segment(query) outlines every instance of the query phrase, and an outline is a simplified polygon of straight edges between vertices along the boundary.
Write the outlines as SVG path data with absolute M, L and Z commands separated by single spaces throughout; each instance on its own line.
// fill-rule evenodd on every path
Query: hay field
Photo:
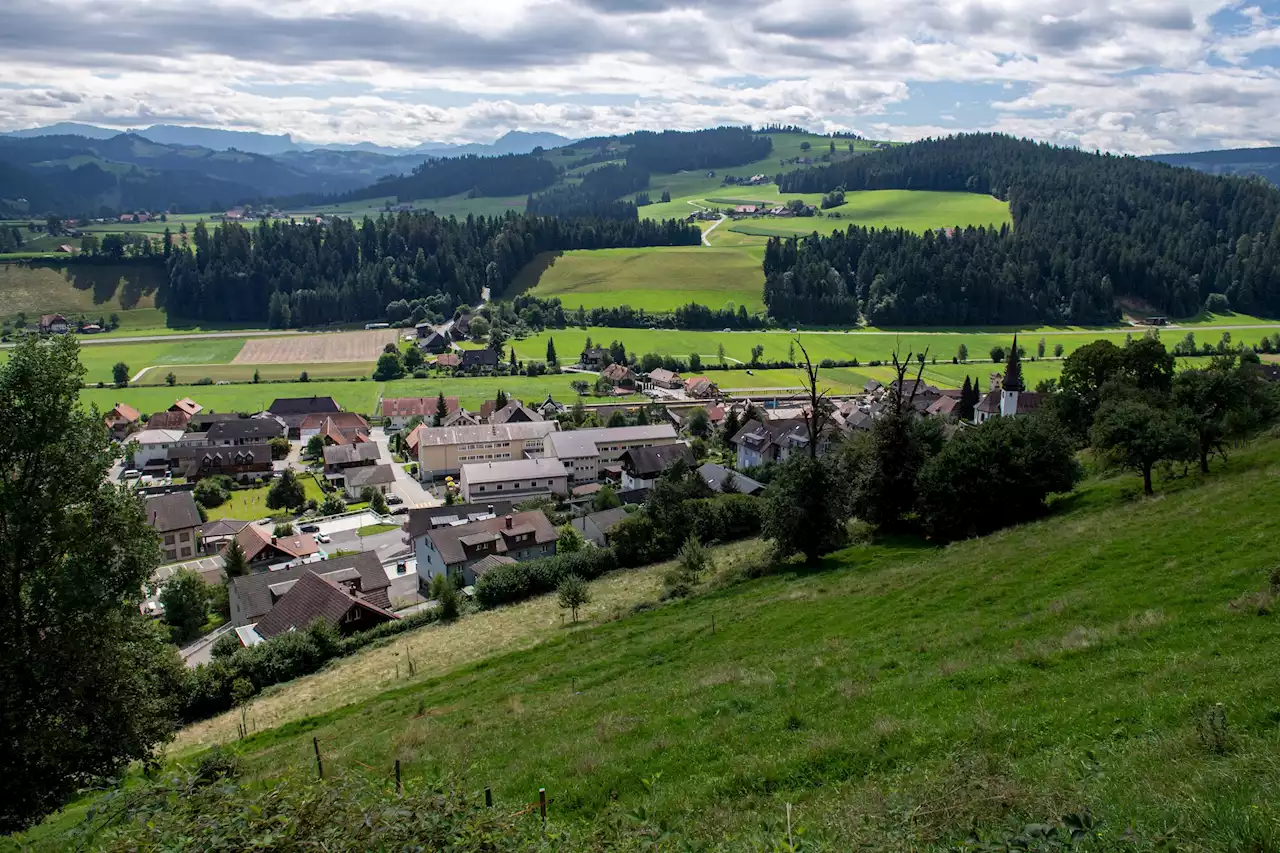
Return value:
M 317 334 L 312 336 L 249 339 L 233 361 L 237 364 L 291 364 L 357 362 L 375 362 L 387 343 L 397 343 L 399 332 L 393 328 L 350 332 Z

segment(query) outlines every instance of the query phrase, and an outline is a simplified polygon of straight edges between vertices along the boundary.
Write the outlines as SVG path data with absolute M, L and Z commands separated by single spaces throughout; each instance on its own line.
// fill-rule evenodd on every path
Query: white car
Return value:
M 135 479 L 139 479 L 141 475 L 139 471 L 134 469 L 127 469 L 122 472 L 121 477 L 126 480 Z
M 322 533 L 317 533 L 314 535 L 315 541 L 319 544 L 328 544 L 331 542 L 331 538 L 328 534 Z

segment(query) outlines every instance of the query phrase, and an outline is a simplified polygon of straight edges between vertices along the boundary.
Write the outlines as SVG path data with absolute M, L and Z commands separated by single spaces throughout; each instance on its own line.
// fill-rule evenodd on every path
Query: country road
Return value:
M 726 217 L 722 216 L 706 230 L 702 234 L 702 243 L 706 246 L 712 246 L 708 239 L 708 235 L 718 227 L 721 223 L 725 221 Z
M 245 330 L 243 331 L 213 332 L 183 334 L 113 337 L 109 338 L 80 335 L 77 342 L 82 346 L 91 345 L 106 345 L 126 343 L 168 342 L 175 343 L 188 340 L 226 338 L 272 337 L 317 334 L 325 333 L 294 330 Z M 17 345 L 13 343 L 0 344 L 0 348 L 11 348 Z

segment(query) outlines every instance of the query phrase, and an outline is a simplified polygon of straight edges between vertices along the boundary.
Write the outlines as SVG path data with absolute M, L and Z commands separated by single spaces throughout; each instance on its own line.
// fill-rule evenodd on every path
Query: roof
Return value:
M 583 429 L 551 434 L 550 441 L 555 456 L 562 458 L 572 458 L 597 455 L 597 444 L 642 441 L 663 441 L 667 443 L 674 442 L 678 435 L 671 424 L 652 424 L 624 427 Z
M 376 443 L 370 442 L 328 446 L 323 449 L 324 465 L 349 465 L 380 459 L 380 448 Z
M 732 475 L 734 485 L 737 491 L 744 494 L 754 494 L 764 489 L 764 485 L 744 475 L 720 465 L 712 463 L 706 463 L 698 468 L 698 473 L 703 482 L 714 491 L 723 493 L 723 486 L 726 480 Z
M 584 356 L 595 358 L 602 358 L 607 354 L 607 350 L 602 347 L 591 347 L 583 349 L 582 354 Z
M 334 413 L 315 413 L 306 415 L 301 422 L 300 429 L 325 429 L 327 424 L 339 430 L 355 430 L 368 431 L 368 423 L 363 417 L 356 413 L 348 412 L 338 412 Z
M 204 539 L 219 537 L 233 536 L 239 533 L 252 522 L 229 519 L 221 519 L 205 523 L 202 529 L 202 534 Z
M 949 396 L 942 396 L 928 406 L 927 413 L 931 415 L 942 416 L 948 416 L 953 413 L 959 402 L 956 398 Z
M 689 465 L 693 465 L 696 461 L 691 448 L 687 444 L 678 443 L 666 445 L 634 448 L 629 449 L 622 454 L 621 460 L 626 468 L 632 475 L 648 479 L 659 475 L 677 462 L 682 461 Z
M 249 439 L 254 439 L 265 442 L 268 438 L 285 436 L 287 431 L 284 425 L 274 418 L 237 418 L 233 420 L 216 421 L 207 428 L 206 440 L 212 443 L 227 441 L 242 442 Z
M 416 457 L 421 438 L 427 428 L 426 424 L 420 424 L 404 436 L 404 442 L 412 456 Z
M 1043 393 L 1031 392 L 1018 392 L 1016 414 L 1025 414 L 1038 409 L 1048 395 Z M 1001 391 L 989 391 L 976 406 L 975 410 L 986 414 L 997 415 L 1001 413 Z
M 334 625 L 339 624 L 352 607 L 361 608 L 380 621 L 389 621 L 398 618 L 389 612 L 361 598 L 353 591 L 333 580 L 308 571 L 294 583 L 255 627 L 256 633 L 267 639 L 288 631 L 303 630 L 316 619 L 322 619 Z
M 461 363 L 461 356 L 454 353 L 445 353 L 437 356 L 435 362 L 438 366 L 445 367 L 458 367 Z
M 762 448 L 770 444 L 780 444 L 790 436 L 797 436 L 807 441 L 808 435 L 807 425 L 803 420 L 791 419 L 765 421 L 753 420 L 746 422 L 732 440 L 734 444 L 745 443 L 749 446 Z
M 537 412 L 525 406 L 518 401 L 512 400 L 506 405 L 489 416 L 489 422 L 493 424 L 500 424 L 524 422 L 538 422 L 544 420 L 543 416 Z
M 124 403 L 117 402 L 110 411 L 106 415 L 107 420 L 124 420 L 131 423 L 139 420 L 140 416 L 138 410 Z
M 40 323 L 42 325 L 49 325 L 55 322 L 67 322 L 64 316 L 60 314 L 47 314 L 41 316 Z
M 160 534 L 196 527 L 202 523 L 192 492 L 188 491 L 181 491 L 148 498 L 145 505 L 147 523 Z
M 252 524 L 242 529 L 236 538 L 245 554 L 246 561 L 253 561 L 260 558 L 268 559 L 272 556 L 268 552 L 273 549 L 283 554 L 286 559 L 294 559 L 308 556 L 318 552 L 318 545 L 310 535 L 297 535 L 285 537 L 274 537 L 264 528 Z
M 679 374 L 664 368 L 657 368 L 649 373 L 650 380 L 656 382 L 676 382 L 680 380 Z
M 207 430 L 212 424 L 223 421 L 234 421 L 242 418 L 241 414 L 234 412 L 218 413 L 202 412 L 193 416 L 188 423 L 188 428 L 196 428 Z M 262 419 L 268 419 L 275 420 L 274 416 L 268 415 L 256 416 Z
M 202 405 L 189 398 L 183 398 L 176 401 L 170 409 L 171 411 L 176 410 L 184 412 L 189 416 L 195 415 L 204 409 Z
M 392 484 L 395 480 L 394 468 L 387 464 L 357 467 L 348 469 L 344 472 L 347 488 L 360 488 L 366 486 L 383 485 Z
M 436 414 L 438 403 L 438 397 L 403 397 L 399 398 L 383 398 L 381 412 L 384 417 L 431 417 Z M 459 400 L 457 396 L 445 397 L 446 412 L 450 413 L 459 410 Z
M 130 436 L 129 440 L 141 445 L 175 443 L 181 439 L 184 434 L 182 429 L 144 429 Z
M 296 581 L 310 572 L 323 576 L 331 572 L 344 572 L 353 568 L 359 571 L 361 592 L 364 597 L 378 600 L 376 593 L 389 587 L 390 582 L 382 568 L 376 552 L 366 551 L 269 572 L 258 572 L 231 579 L 247 622 L 255 622 L 272 609 L 271 587 L 290 581 Z
M 474 414 L 464 409 L 460 408 L 459 409 L 446 415 L 446 416 L 441 422 L 441 427 L 472 426 L 481 426 L 480 419 Z
M 208 446 L 197 444 L 180 443 L 168 449 L 166 458 L 171 462 L 186 462 L 194 464 L 194 471 L 204 467 L 257 465 L 270 465 L 272 459 L 269 445 L 263 442 L 253 444 L 229 446 Z
M 462 367 L 481 366 L 488 366 L 495 367 L 498 363 L 499 356 L 497 352 L 487 348 L 481 349 L 463 350 L 460 363 Z
M 567 471 L 558 458 L 540 457 L 519 460 L 492 462 L 470 463 L 461 466 L 461 478 L 469 485 L 491 483 L 503 483 L 511 481 L 529 479 L 567 477 Z
M 315 396 L 307 398 L 277 398 L 266 410 L 276 415 L 303 415 L 315 413 L 327 413 L 342 412 L 341 408 L 331 396 Z
M 461 525 L 433 528 L 427 534 L 447 566 L 465 562 L 467 557 L 462 540 L 466 539 L 476 542 L 496 537 L 499 554 L 506 548 L 503 532 L 514 535 L 517 530 L 533 532 L 536 544 L 545 544 L 557 540 L 557 530 L 542 512 L 537 510 L 496 517 Z M 509 521 L 512 528 L 506 528 Z
M 512 558 L 499 554 L 492 554 L 478 561 L 471 566 L 472 571 L 477 577 L 489 570 L 504 565 L 515 564 L 517 561 Z
M 617 363 L 613 363 L 603 369 L 602 374 L 605 378 L 615 381 L 622 381 L 626 379 L 634 377 L 634 373 L 628 366 Z
M 574 497 L 579 497 L 588 495 L 592 495 L 600 491 L 604 487 L 599 483 L 586 483 L 572 488 L 571 492 Z
M 432 428 L 425 431 L 421 441 L 423 446 L 441 446 L 466 443 L 521 440 L 543 438 L 557 430 L 558 425 L 550 420 L 536 422 L 513 422 L 505 424 Z
M 685 381 L 685 389 L 687 393 L 698 395 L 711 393 L 715 388 L 715 383 L 707 377 L 700 376 L 691 378 Z
M 591 520 L 602 533 L 606 533 L 630 515 L 625 511 L 622 507 L 617 507 L 589 514 L 583 517 Z
M 171 430 L 184 431 L 191 417 L 187 412 L 170 410 L 155 413 L 148 417 L 147 428 L 153 430 Z
M 405 528 L 412 538 L 423 535 L 434 527 L 467 520 L 474 516 L 505 515 L 511 513 L 512 505 L 510 501 L 495 501 L 482 503 L 458 504 L 427 508 L 411 508 Z

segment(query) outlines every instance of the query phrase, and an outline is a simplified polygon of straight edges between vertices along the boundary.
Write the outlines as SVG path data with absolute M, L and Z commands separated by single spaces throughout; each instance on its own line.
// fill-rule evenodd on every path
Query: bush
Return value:
M 193 492 L 193 498 L 199 505 L 210 509 L 220 506 L 229 499 L 230 493 L 222 481 L 225 478 L 213 477 L 199 481 Z
M 1224 313 L 1230 311 L 1230 303 L 1226 294 L 1215 292 L 1208 295 L 1205 302 L 1205 310 L 1214 313 Z
M 215 659 L 223 659 L 231 657 L 235 652 L 242 648 L 242 645 L 234 631 L 229 631 L 217 639 L 214 643 L 211 650 L 211 656 Z
M 518 601 L 557 590 L 562 582 L 572 574 L 584 580 L 592 580 L 619 567 L 616 555 L 612 548 L 592 548 L 565 555 L 558 555 L 545 559 L 496 567 L 485 572 L 476 584 L 476 598 L 484 607 L 493 607 Z

